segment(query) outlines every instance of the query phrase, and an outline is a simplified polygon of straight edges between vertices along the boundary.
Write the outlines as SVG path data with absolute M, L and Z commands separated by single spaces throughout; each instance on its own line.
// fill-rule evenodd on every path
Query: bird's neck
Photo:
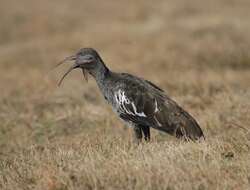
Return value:
M 108 78 L 110 74 L 110 70 L 108 69 L 104 63 L 100 63 L 100 65 L 96 68 L 94 70 L 90 70 L 89 72 L 95 79 L 98 85 L 100 85 L 104 83 L 107 78 Z

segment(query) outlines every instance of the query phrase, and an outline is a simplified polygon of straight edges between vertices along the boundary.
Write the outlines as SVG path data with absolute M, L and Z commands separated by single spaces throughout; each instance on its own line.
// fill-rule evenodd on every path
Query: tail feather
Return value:
M 177 126 L 176 136 L 179 137 L 184 137 L 196 141 L 194 140 L 198 140 L 202 138 L 205 140 L 205 137 L 203 132 L 201 128 L 194 118 L 189 114 L 186 112 L 184 112 L 185 120 L 186 120 L 185 124 L 178 127 Z

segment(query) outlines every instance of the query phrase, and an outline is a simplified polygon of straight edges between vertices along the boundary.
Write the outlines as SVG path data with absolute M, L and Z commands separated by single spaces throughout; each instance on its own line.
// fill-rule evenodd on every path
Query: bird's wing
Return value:
M 115 100 L 118 106 L 119 113 L 121 118 L 127 121 L 131 121 L 137 124 L 151 126 L 158 128 L 163 127 L 161 126 L 166 125 L 164 120 L 164 125 L 162 122 L 166 117 L 162 114 L 166 114 L 166 102 L 165 104 L 166 98 L 158 95 L 154 92 L 152 92 L 147 88 L 143 84 L 130 85 L 130 87 L 120 88 L 116 91 L 115 96 Z M 168 105 L 168 108 L 176 112 L 173 108 L 177 105 Z M 171 101 L 167 104 L 172 104 L 175 103 Z
M 184 110 L 174 101 L 169 98 L 161 89 L 149 82 L 141 79 L 141 81 L 137 80 L 130 80 L 126 81 L 126 85 L 118 88 L 115 94 L 115 100 L 119 108 L 120 117 L 125 120 L 137 124 L 149 126 L 172 134 L 183 136 L 185 134 L 193 139 L 197 136 L 203 136 L 202 132 L 199 126 L 192 116 Z M 147 86 L 150 85 L 151 87 Z
M 142 91 L 137 88 L 138 89 L 129 88 L 131 89 L 118 89 L 118 90 L 115 94 L 115 100 L 118 106 L 118 112 L 120 113 L 120 117 L 125 120 L 128 121 L 134 122 L 136 124 L 145 125 L 149 126 L 153 124 L 152 123 L 150 119 L 150 115 L 155 111 L 152 110 L 156 108 L 152 106 L 152 101 L 146 93 Z

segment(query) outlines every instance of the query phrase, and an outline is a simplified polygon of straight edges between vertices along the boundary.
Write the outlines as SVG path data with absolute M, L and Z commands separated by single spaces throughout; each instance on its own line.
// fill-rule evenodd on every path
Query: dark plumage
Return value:
M 109 70 L 106 66 L 97 52 L 91 48 L 83 48 L 77 52 L 77 54 L 67 58 L 62 62 L 60 64 L 68 60 L 73 60 L 76 62 L 63 77 L 59 84 L 60 84 L 66 75 L 72 70 L 77 68 L 81 68 L 86 79 L 88 73 L 94 77 L 101 91 L 108 103 L 112 106 L 114 111 L 118 114 L 118 116 L 128 124 L 133 127 L 136 139 L 141 140 L 143 136 L 145 140 L 150 140 L 150 127 L 163 131 L 178 138 L 182 137 L 185 139 L 197 140 L 204 136 L 200 127 L 193 117 L 167 96 L 164 91 L 154 84 L 149 81 L 140 78 L 126 73 L 116 73 Z

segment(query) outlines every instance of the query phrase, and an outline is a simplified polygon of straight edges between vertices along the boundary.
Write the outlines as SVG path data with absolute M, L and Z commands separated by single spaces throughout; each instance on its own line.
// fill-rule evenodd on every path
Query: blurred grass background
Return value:
M 249 88 L 250 78 L 250 11 L 250 0 L 215 0 L 205 1 L 195 0 L 185 1 L 181 0 L 137 1 L 119 1 L 109 0 L 105 1 L 56 0 L 52 1 L 12 0 L 6 1 L 0 0 L 0 156 L 0 189 L 169 189 L 248 189 L 250 184 L 250 163 L 249 159 L 250 143 L 249 125 L 250 121 L 250 92 Z M 67 68 L 67 64 L 56 70 L 52 70 L 53 66 L 65 57 L 72 54 L 82 47 L 92 47 L 98 50 L 106 63 L 112 70 L 119 72 L 129 72 L 150 80 L 165 89 L 167 93 L 194 116 L 203 128 L 208 141 L 200 144 L 187 144 L 177 141 L 170 136 L 153 131 L 152 143 L 135 147 L 130 143 L 131 137 L 130 130 L 124 127 L 103 100 L 93 80 L 86 83 L 80 71 L 75 71 L 70 74 L 60 88 L 56 86 L 59 78 Z

